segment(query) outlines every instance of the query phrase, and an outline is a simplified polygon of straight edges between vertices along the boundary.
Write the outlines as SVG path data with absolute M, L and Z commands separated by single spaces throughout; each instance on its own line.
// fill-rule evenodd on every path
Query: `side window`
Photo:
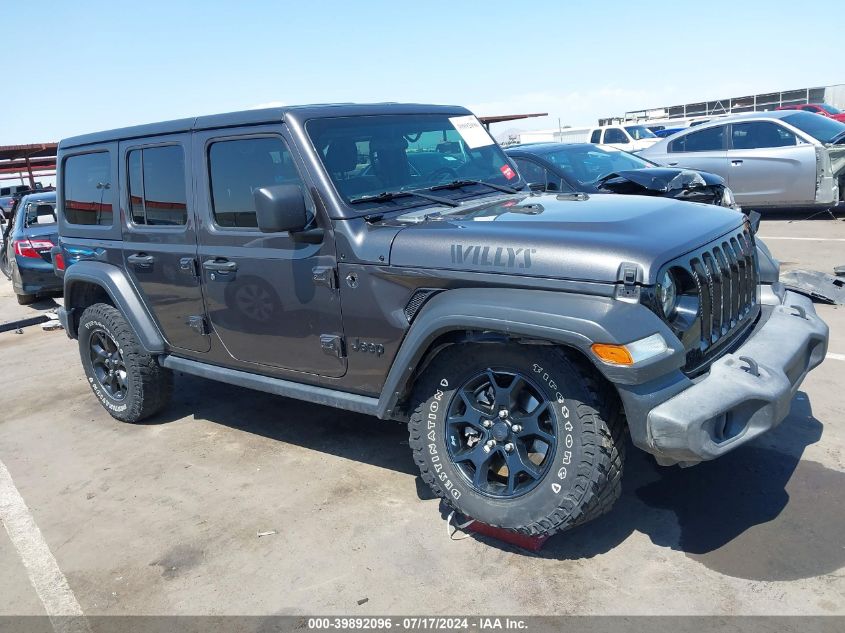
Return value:
M 804 105 L 806 106 L 801 106 L 800 110 L 808 111 L 816 113 L 819 112 L 819 108 L 815 106 L 809 105 Z
M 257 189 L 267 186 L 286 184 L 303 185 L 286 144 L 280 137 L 261 137 L 219 141 L 212 143 L 208 152 L 210 184 L 214 219 L 219 227 L 257 228 L 253 194 Z
M 69 224 L 111 226 L 113 217 L 110 176 L 110 159 L 108 151 L 68 157 L 65 161 L 63 175 L 64 201 L 64 215 Z
M 673 141 L 669 145 L 668 150 L 670 153 L 677 152 L 689 152 L 716 151 L 724 149 L 724 142 L 725 126 L 716 126 L 687 134 Z
M 617 128 L 609 128 L 605 131 L 604 138 L 604 143 L 607 144 L 615 143 L 618 144 L 622 144 L 629 143 L 629 140 L 626 136 L 623 131 Z
M 178 226 L 185 225 L 187 221 L 187 199 L 185 185 L 184 153 L 181 146 L 173 145 L 132 150 L 128 154 L 129 207 L 132 220 L 135 224 L 153 226 Z
M 793 146 L 797 144 L 797 139 L 793 133 L 777 124 L 763 121 L 733 124 L 732 129 L 732 149 L 749 149 Z
M 592 132 L 590 139 L 590 143 L 596 144 L 600 144 L 601 129 L 597 129 Z
M 526 182 L 530 184 L 546 184 L 546 176 L 545 169 L 533 161 L 519 158 L 513 158 L 518 170 Z

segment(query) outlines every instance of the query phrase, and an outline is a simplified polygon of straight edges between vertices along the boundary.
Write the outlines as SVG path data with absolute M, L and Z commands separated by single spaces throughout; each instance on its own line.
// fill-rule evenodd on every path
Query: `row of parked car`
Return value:
M 651 195 L 750 210 L 783 207 L 830 207 L 841 203 L 845 194 L 845 124 L 837 120 L 838 115 L 818 116 L 799 108 L 716 119 L 657 140 L 635 154 L 601 143 L 536 143 L 512 146 L 505 151 L 532 190 L 561 193 Z M 57 243 L 55 192 L 23 189 L 3 198 L 6 225 L 0 250 L 0 269 L 12 281 L 19 303 L 30 303 L 40 295 L 62 291 L 60 281 L 52 272 L 50 249 Z M 444 147 L 438 152 L 407 152 L 410 167 L 418 173 L 435 172 L 450 173 L 460 160 Z M 776 268 L 769 253 L 762 244 L 761 266 L 764 277 L 775 273 Z M 612 133 L 612 129 L 592 132 L 600 140 Z M 375 165 L 366 166 L 361 175 L 373 177 Z M 634 131 L 640 141 L 647 140 L 643 131 Z

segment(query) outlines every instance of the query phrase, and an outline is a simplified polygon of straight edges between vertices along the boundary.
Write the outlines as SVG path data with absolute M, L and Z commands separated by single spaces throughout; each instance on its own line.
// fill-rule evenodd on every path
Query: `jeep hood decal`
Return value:
M 615 283 L 621 261 L 642 265 L 645 283 L 652 284 L 662 264 L 742 226 L 744 217 L 741 213 L 712 205 L 695 204 L 663 198 L 606 194 L 572 195 L 535 194 L 500 197 L 477 204 L 468 204 L 441 214 L 428 208 L 426 218 L 417 213 L 391 221 L 405 226 L 392 241 L 390 265 L 407 267 L 497 272 L 555 278 Z

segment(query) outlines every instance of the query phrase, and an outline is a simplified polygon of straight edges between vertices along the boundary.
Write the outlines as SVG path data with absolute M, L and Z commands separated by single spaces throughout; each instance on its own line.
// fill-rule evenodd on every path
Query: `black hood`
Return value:
M 629 262 L 641 265 L 644 283 L 653 284 L 660 267 L 665 263 L 743 226 L 744 215 L 727 208 L 681 202 L 670 198 L 600 194 L 555 195 L 551 194 L 519 194 L 488 199 L 478 204 L 465 204 L 457 208 L 411 212 L 388 222 L 396 226 L 405 226 L 393 238 L 389 261 L 392 266 L 469 270 L 610 283 L 617 282 L 621 262 Z

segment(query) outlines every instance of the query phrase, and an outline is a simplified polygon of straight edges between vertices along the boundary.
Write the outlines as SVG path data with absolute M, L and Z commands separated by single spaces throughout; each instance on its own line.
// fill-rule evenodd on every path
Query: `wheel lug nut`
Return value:
M 504 448 L 506 452 L 510 452 L 513 451 L 514 447 L 514 444 L 509 442 L 504 445 Z
M 518 433 L 522 430 L 522 426 L 518 424 L 513 424 L 515 425 L 512 425 L 511 429 L 514 433 Z
M 492 421 L 487 419 L 485 419 L 484 421 L 483 419 L 482 425 L 486 428 L 490 428 L 492 425 Z
M 504 408 L 499 411 L 499 418 L 504 419 L 508 417 L 508 413 L 507 409 L 504 409 Z

